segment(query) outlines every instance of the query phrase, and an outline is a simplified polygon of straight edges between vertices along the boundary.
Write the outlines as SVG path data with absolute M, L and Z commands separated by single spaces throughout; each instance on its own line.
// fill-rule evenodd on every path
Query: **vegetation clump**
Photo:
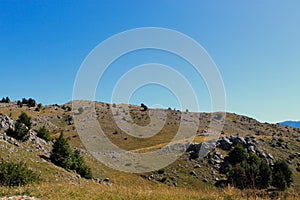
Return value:
M 229 163 L 227 170 L 227 182 L 240 189 L 252 188 L 253 189 L 263 189 L 267 188 L 271 185 L 275 187 L 280 190 L 286 190 L 290 186 L 293 181 L 292 172 L 288 165 L 285 161 L 280 160 L 276 161 L 273 167 L 271 168 L 264 159 L 259 158 L 256 154 L 251 153 L 247 153 L 245 149 L 241 145 L 237 145 L 233 150 L 231 150 L 226 159 Z
M 24 112 L 22 112 L 15 124 L 15 128 L 14 129 L 10 128 L 6 131 L 7 135 L 16 139 L 23 142 L 28 140 L 30 135 L 29 131 L 31 128 L 31 118 Z
M 23 98 L 21 103 L 27 105 L 29 107 L 35 107 L 36 105 L 36 101 L 34 99 L 30 98 L 29 99 Z
M 58 166 L 59 166 L 67 170 L 73 170 L 77 173 L 82 177 L 87 179 L 91 179 L 92 177 L 92 173 L 90 167 L 87 166 L 84 161 L 83 158 L 78 150 L 72 151 L 67 141 L 63 136 L 63 133 L 61 133 L 58 139 L 54 142 L 52 152 L 51 150 L 50 158 L 51 162 Z
M 42 127 L 38 130 L 37 131 L 37 137 L 41 138 L 48 142 L 49 141 L 51 140 L 50 133 L 48 129 L 44 126 Z
M 21 186 L 34 182 L 38 180 L 38 175 L 36 175 L 33 171 L 29 170 L 25 164 L 23 163 L 18 163 L 3 161 L 4 160 L 0 161 L 0 186 L 10 186 L 8 187 L 17 186 Z
M 3 97 L 0 102 L 1 103 L 10 103 L 10 101 L 9 97 L 5 97 L 7 98 Z

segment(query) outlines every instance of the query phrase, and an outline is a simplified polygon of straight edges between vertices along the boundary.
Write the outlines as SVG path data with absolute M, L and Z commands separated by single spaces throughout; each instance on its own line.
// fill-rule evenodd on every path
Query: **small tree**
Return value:
M 232 184 L 236 187 L 240 189 L 249 188 L 254 188 L 263 189 L 269 187 L 272 179 L 272 173 L 269 165 L 255 154 L 248 154 L 245 150 L 241 145 L 237 145 L 229 154 L 227 159 L 230 163 L 228 169 L 227 167 L 227 172 L 228 182 Z
M 28 140 L 30 135 L 29 133 L 29 129 L 28 128 L 25 124 L 21 123 L 18 123 L 18 121 L 15 125 L 15 129 L 13 137 L 18 140 L 23 142 Z
M 75 150 L 73 156 L 73 162 L 71 168 L 71 169 L 77 171 L 75 172 L 81 175 L 81 177 L 88 179 L 91 179 L 92 177 L 91 169 L 87 166 L 86 166 L 82 157 L 80 154 L 79 150 Z
M 22 112 L 20 116 L 18 118 L 17 123 L 22 123 L 30 129 L 31 127 L 31 118 L 24 112 Z
M 52 152 L 51 150 L 50 158 L 51 162 L 58 166 L 62 167 L 66 169 L 70 169 L 72 165 L 72 152 L 69 145 L 67 141 L 63 136 L 63 133 L 61 133 L 58 139 L 54 142 Z
M 293 181 L 292 172 L 289 166 L 286 162 L 282 160 L 279 160 L 274 163 L 273 172 L 273 180 L 272 185 L 280 190 L 285 190 L 290 186 Z
M 260 190 L 261 189 L 269 187 L 272 181 L 272 172 L 270 167 L 267 163 L 267 162 L 263 160 L 260 165 L 259 170 L 259 177 L 257 179 L 257 186 Z
M 247 177 L 245 169 L 242 167 L 240 163 L 234 166 L 230 166 L 228 177 L 228 182 L 235 186 L 236 187 L 240 189 L 242 189 L 246 188 L 248 183 L 247 182 Z
M 51 152 L 50 156 L 50 160 L 56 165 L 64 168 L 68 170 L 74 170 L 84 178 L 88 179 L 92 178 L 92 173 L 90 168 L 85 164 L 83 159 L 78 150 L 75 150 L 73 153 L 66 139 L 63 138 L 63 133 L 61 133 L 58 139 L 54 142 L 52 151 Z
M 22 98 L 22 104 L 28 104 L 28 100 L 26 98 Z
M 10 103 L 10 101 L 9 97 L 6 97 L 5 100 L 6 103 Z
M 44 126 L 40 128 L 37 132 L 37 137 L 39 137 L 43 139 L 48 142 L 49 141 L 51 140 L 50 133 L 46 127 Z
M 5 97 L 7 98 L 3 97 L 0 102 L 3 103 L 10 103 L 10 101 L 9 97 Z
M 228 156 L 229 156 L 228 158 L 230 163 L 234 165 L 238 163 L 240 163 L 245 160 L 247 159 L 248 155 L 246 151 L 243 147 L 242 145 L 238 144 L 234 149 L 229 152 Z
M 23 111 L 16 122 L 14 131 L 13 129 L 9 129 L 5 132 L 11 137 L 15 137 L 14 138 L 20 141 L 27 141 L 29 137 L 30 136 L 29 131 L 31 127 L 31 118 L 24 112 Z
M 36 105 L 36 101 L 34 99 L 30 98 L 28 100 L 28 107 L 35 107 Z
M 23 103 L 19 100 L 18 99 L 17 104 L 19 107 L 23 107 Z
M 143 103 L 142 102 L 140 108 L 141 106 L 141 111 L 147 111 L 148 109 L 148 107 Z

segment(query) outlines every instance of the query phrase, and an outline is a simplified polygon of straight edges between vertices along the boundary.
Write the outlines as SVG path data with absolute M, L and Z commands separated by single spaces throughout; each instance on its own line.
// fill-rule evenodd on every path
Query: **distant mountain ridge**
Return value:
M 286 122 L 282 122 L 279 124 L 283 125 L 295 128 L 299 128 L 300 130 L 300 121 L 284 121 Z

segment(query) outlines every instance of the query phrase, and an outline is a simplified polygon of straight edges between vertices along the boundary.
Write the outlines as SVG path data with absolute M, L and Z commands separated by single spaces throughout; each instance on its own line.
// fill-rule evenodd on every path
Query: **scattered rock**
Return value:
M 194 171 L 192 171 L 191 170 L 190 175 L 195 176 L 197 176 L 196 172 Z
M 197 165 L 194 165 L 195 170 L 196 168 L 200 168 L 202 166 L 199 164 L 195 164 Z

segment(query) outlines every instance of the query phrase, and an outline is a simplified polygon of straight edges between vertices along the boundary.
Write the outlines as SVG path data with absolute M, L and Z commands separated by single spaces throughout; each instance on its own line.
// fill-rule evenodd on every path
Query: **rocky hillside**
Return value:
M 81 109 L 76 108 L 71 110 L 72 104 L 43 106 L 39 111 L 35 107 L 19 106 L 15 103 L 0 103 L 0 139 L 1 159 L 26 162 L 31 169 L 40 174 L 41 184 L 41 190 L 33 190 L 36 186 L 32 186 L 24 195 L 28 193 L 42 199 L 57 199 L 58 195 L 63 199 L 73 199 L 74 195 L 80 200 L 85 195 L 99 193 L 98 189 L 108 186 L 123 191 L 125 186 L 129 188 L 132 187 L 143 186 L 142 191 L 155 191 L 160 194 L 158 188 L 167 188 L 171 187 L 174 194 L 185 199 L 187 193 L 182 190 L 188 190 L 191 195 L 191 199 L 198 199 L 200 193 L 192 193 L 195 189 L 203 192 L 203 188 L 212 187 L 211 191 L 227 196 L 213 185 L 226 178 L 222 171 L 225 164 L 225 158 L 230 150 L 238 144 L 242 145 L 247 151 L 257 154 L 260 158 L 265 159 L 271 166 L 277 159 L 283 159 L 287 161 L 293 171 L 294 183 L 289 191 L 293 194 L 300 189 L 300 173 L 296 170 L 300 165 L 300 130 L 278 124 L 261 123 L 251 118 L 231 113 L 227 113 L 222 133 L 217 137 L 209 131 L 210 122 L 215 119 L 210 113 L 189 113 L 172 110 L 155 110 L 151 109 L 145 110 L 138 106 L 130 106 L 127 114 L 126 105 L 113 105 L 95 102 L 97 119 L 108 139 L 121 148 L 133 152 L 148 152 L 162 148 L 171 141 L 179 128 L 182 115 L 190 116 L 185 120 L 201 119 L 197 129 L 197 134 L 192 143 L 187 144 L 184 140 L 177 141 L 173 144 L 181 144 L 186 147 L 186 151 L 180 158 L 170 165 L 162 169 L 148 173 L 136 174 L 129 174 L 117 171 L 107 167 L 94 159 L 86 150 L 77 133 L 74 123 L 74 116 L 84 115 L 84 111 L 88 109 L 83 102 Z M 67 171 L 52 164 L 49 160 L 49 156 L 52 146 L 52 142 L 46 142 L 36 136 L 36 130 L 45 125 L 50 131 L 53 140 L 63 131 L 72 148 L 80 150 L 86 161 L 92 168 L 94 179 L 90 181 L 82 179 L 71 171 Z M 156 113 L 163 113 L 162 117 L 166 117 L 166 121 L 158 134 L 149 138 L 136 137 L 129 135 L 114 122 L 114 117 L 119 117 L 127 123 L 124 113 L 128 116 L 137 124 L 144 126 L 150 123 L 150 117 Z M 18 141 L 6 135 L 6 130 L 13 127 L 16 119 L 24 111 L 31 117 L 32 127 L 29 140 L 25 142 Z M 8 188 L 2 188 L 2 195 L 12 195 L 16 192 Z M 175 198 L 166 193 L 162 192 L 161 196 L 166 195 L 166 198 Z M 78 188 L 82 188 L 86 192 L 75 193 Z M 209 149 L 204 154 L 200 149 Z M 112 113 L 112 108 L 118 111 Z M 117 191 L 112 194 L 118 196 Z M 99 199 L 94 196 L 89 198 Z M 239 196 L 243 194 L 236 192 Z M 77 188 L 71 191 L 70 188 Z M 119 159 L 116 155 L 115 159 Z

